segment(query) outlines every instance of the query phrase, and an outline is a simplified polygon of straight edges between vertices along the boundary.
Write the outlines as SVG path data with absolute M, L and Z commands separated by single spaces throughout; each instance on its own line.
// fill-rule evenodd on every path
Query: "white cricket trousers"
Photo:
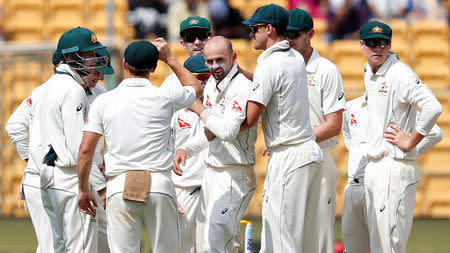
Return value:
M 362 182 L 356 183 L 350 178 L 349 181 L 345 188 L 342 218 L 342 235 L 345 248 L 347 253 L 370 253 L 370 247 L 369 232 L 367 222 L 367 215 L 365 195 L 364 185 Z
M 406 253 L 406 245 L 411 229 L 414 211 L 416 190 L 420 177 L 420 173 L 415 161 L 393 159 L 389 157 L 384 157 L 379 159 L 370 159 L 365 171 L 365 191 L 367 206 L 368 224 L 370 239 L 370 247 L 371 253 Z
M 97 210 L 98 226 L 98 253 L 108 253 L 110 252 L 108 243 L 107 234 L 107 227 L 106 212 L 103 206 L 103 203 L 100 196 L 99 196 L 98 192 L 94 191 L 94 195 L 95 195 L 98 206 Z
M 196 230 L 196 220 L 200 205 L 199 204 L 200 189 L 197 187 L 192 187 L 188 189 L 179 188 L 175 188 L 178 204 L 183 208 L 184 212 L 183 214 L 179 213 L 180 230 L 181 242 L 181 253 L 196 253 L 196 242 L 195 238 Z
M 336 188 L 337 172 L 334 160 L 329 149 L 322 149 L 323 157 L 323 162 L 318 164 L 318 170 L 310 185 L 308 196 L 311 200 L 307 206 L 307 216 L 306 225 L 308 229 L 305 235 L 305 242 L 307 246 L 308 252 L 315 253 L 334 253 L 334 233 L 335 223 L 336 201 Z
M 42 203 L 40 184 L 40 178 L 39 174 L 27 172 L 24 173 L 23 188 L 25 199 L 26 204 L 29 211 L 30 215 L 35 231 L 38 243 L 36 253 L 54 253 L 53 246 L 52 231 L 50 221 Z
M 222 168 L 214 168 L 209 166 L 205 169 L 200 196 L 200 211 L 198 216 L 196 237 L 197 243 L 197 252 L 204 253 L 237 253 L 241 244 L 240 237 L 240 221 L 251 199 L 256 188 L 256 177 L 252 166 L 236 166 Z
M 41 189 L 42 201 L 46 212 L 49 218 L 52 227 L 54 250 L 55 253 L 67 253 L 71 252 L 78 253 L 86 253 L 97 252 L 98 246 L 98 223 L 96 215 L 88 215 L 81 212 L 77 206 L 78 182 L 77 170 L 75 167 L 67 168 L 61 168 L 57 167 L 53 167 L 54 184 L 46 189 Z
M 313 163 L 308 150 L 299 146 L 283 146 L 271 151 L 264 187 L 264 191 L 262 207 L 261 253 L 314 253 L 313 249 L 319 244 L 317 236 L 310 236 L 309 233 L 316 227 L 320 225 L 314 217 L 318 212 L 317 208 L 313 210 L 308 207 L 316 205 L 318 201 L 317 196 L 310 196 L 309 191 L 314 183 L 320 185 L 320 181 L 313 181 L 320 177 L 316 175 L 320 169 L 318 163 Z
M 140 252 L 140 246 L 143 226 L 146 229 L 149 239 L 151 251 L 156 253 L 160 252 L 175 253 L 180 253 L 180 240 L 177 204 L 175 194 L 175 189 L 171 177 L 170 171 L 164 171 L 162 172 L 150 172 L 151 180 L 149 192 L 146 203 L 127 200 L 123 200 L 123 193 L 125 178 L 125 173 L 109 179 L 107 187 L 107 206 L 106 210 L 108 239 L 109 247 L 112 253 L 135 253 Z

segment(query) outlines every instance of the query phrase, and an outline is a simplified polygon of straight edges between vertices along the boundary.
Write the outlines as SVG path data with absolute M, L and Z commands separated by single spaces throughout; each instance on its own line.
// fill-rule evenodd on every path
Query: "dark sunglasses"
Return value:
M 195 33 L 190 33 L 184 36 L 183 39 L 186 42 L 190 43 L 194 43 L 196 39 L 200 39 L 198 40 L 203 41 L 208 38 L 211 34 L 210 32 L 193 32 Z
M 251 32 L 252 33 L 257 33 L 260 27 L 266 26 L 268 25 L 264 23 L 261 23 L 253 25 L 250 26 Z
M 298 31 L 292 30 L 289 31 L 286 31 L 285 34 L 285 38 L 294 39 L 298 38 L 301 35 L 307 31 L 303 31 L 297 30 Z
M 369 47 L 372 48 L 376 48 L 378 46 L 382 47 L 380 48 L 385 48 L 388 44 L 389 46 L 390 41 L 388 40 L 380 39 L 382 40 L 364 40 L 364 44 Z
M 209 73 L 193 73 L 196 78 L 200 81 L 204 81 L 208 79 L 209 79 L 209 77 L 213 74 Z

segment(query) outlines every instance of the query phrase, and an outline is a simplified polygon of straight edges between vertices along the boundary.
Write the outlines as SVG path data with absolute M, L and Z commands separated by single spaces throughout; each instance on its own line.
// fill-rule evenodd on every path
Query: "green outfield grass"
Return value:
M 412 230 L 408 244 L 408 253 L 450 253 L 450 219 L 416 219 L 413 224 Z M 6 218 L 0 218 L 0 253 L 34 253 L 37 245 L 33 227 L 30 219 Z M 260 220 L 251 219 L 253 226 L 253 252 L 258 252 L 260 247 L 260 238 L 261 224 Z M 341 231 L 341 222 L 338 218 L 336 222 L 335 237 L 336 241 L 342 240 Z M 150 252 L 148 240 L 145 238 L 141 243 L 142 252 Z M 244 226 L 242 226 L 241 234 L 244 235 Z

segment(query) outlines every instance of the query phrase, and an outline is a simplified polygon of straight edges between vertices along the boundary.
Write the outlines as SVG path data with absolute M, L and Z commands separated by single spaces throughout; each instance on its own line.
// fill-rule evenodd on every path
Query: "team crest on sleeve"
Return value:
M 205 105 L 206 107 L 210 107 L 211 109 L 212 106 L 210 100 L 209 95 L 207 95 Z
M 350 122 L 350 126 L 357 126 L 357 122 L 355 117 L 354 114 L 351 114 Z
M 178 118 L 178 120 L 179 128 L 183 129 L 187 128 L 191 128 L 191 125 L 187 122 L 186 122 L 180 118 Z
M 32 99 L 30 95 L 26 100 L 26 102 L 30 107 L 32 104 Z
M 238 101 L 234 101 L 233 103 L 232 110 L 239 111 L 237 112 L 241 112 L 243 111 L 241 107 L 237 102 Z

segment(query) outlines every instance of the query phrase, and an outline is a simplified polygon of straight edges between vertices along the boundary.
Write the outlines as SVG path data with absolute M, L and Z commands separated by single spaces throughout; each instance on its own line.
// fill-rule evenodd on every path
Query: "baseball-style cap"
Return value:
M 258 8 L 251 17 L 251 18 L 242 22 L 244 24 L 249 26 L 263 23 L 267 24 L 278 25 L 286 26 L 288 24 L 289 20 L 288 12 L 285 9 L 278 5 L 272 4 L 268 5 L 266 5 Z
M 147 69 L 151 68 L 156 65 L 159 57 L 159 53 L 156 47 L 150 42 L 145 40 L 140 40 L 142 41 L 137 41 L 133 42 L 127 46 L 124 53 L 124 57 L 126 61 L 129 65 L 138 69 Z
M 361 26 L 359 30 L 359 35 L 361 40 L 364 40 L 374 38 L 378 38 L 382 39 L 391 40 L 392 34 L 392 30 L 387 24 L 377 21 L 371 21 Z
M 210 23 L 207 19 L 197 16 L 192 16 L 190 17 L 189 17 L 183 21 L 182 22 L 180 26 L 180 34 L 181 38 L 183 36 L 183 32 L 187 30 L 187 29 L 191 29 L 196 28 L 194 29 L 199 29 L 207 31 L 210 31 L 211 27 Z
M 82 53 L 101 49 L 105 47 L 97 39 L 96 35 L 90 30 L 86 28 L 81 27 L 77 27 L 67 31 L 63 33 L 58 42 L 57 50 L 62 54 L 64 54 L 78 51 Z
M 199 54 L 200 55 L 195 55 L 190 57 L 185 61 L 183 66 L 191 72 L 194 73 L 209 73 L 210 71 L 206 65 L 205 64 L 205 60 L 204 56 Z
M 105 48 L 104 48 L 97 51 L 96 52 L 96 53 L 105 58 L 100 59 L 99 62 L 100 65 L 104 66 L 103 61 L 104 60 L 106 60 L 106 67 L 101 67 L 95 69 L 100 72 L 101 72 L 106 75 L 111 75 L 115 73 L 114 69 L 112 68 L 110 59 L 110 55 L 107 49 Z
M 293 30 L 297 31 L 302 29 L 309 30 L 313 28 L 314 24 L 312 18 L 309 13 L 304 10 L 300 9 L 293 9 L 288 12 L 289 18 L 289 22 L 286 30 Z

